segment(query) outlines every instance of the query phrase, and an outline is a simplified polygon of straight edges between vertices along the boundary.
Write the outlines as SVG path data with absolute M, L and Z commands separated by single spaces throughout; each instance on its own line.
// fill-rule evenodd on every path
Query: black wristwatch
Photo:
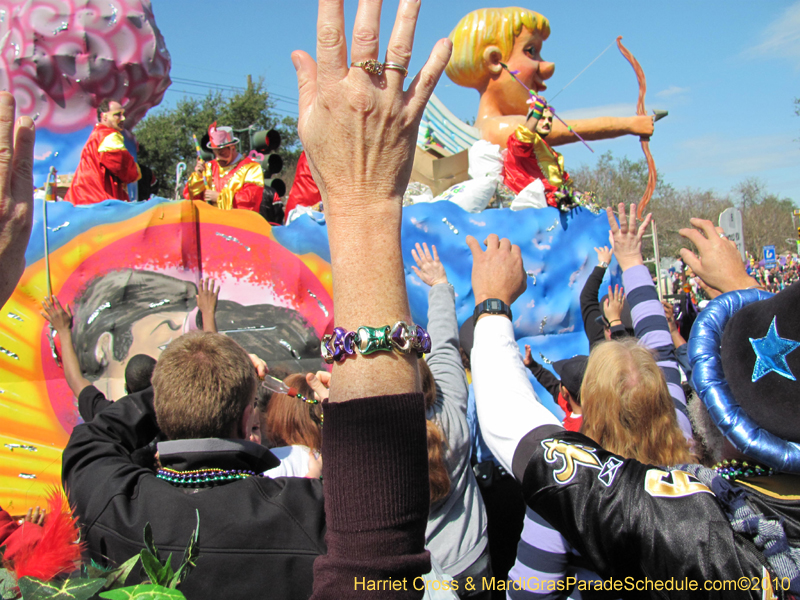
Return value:
M 477 322 L 478 318 L 483 314 L 506 314 L 510 320 L 513 320 L 512 316 L 512 312 L 509 306 L 499 299 L 491 298 L 483 301 L 476 306 L 473 316 L 473 327 Z

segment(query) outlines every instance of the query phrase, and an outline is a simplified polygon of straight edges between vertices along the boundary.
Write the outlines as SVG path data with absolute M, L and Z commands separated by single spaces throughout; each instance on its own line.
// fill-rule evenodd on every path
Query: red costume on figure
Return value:
M 205 173 L 206 179 L 213 190 L 219 191 L 220 195 L 217 201 L 217 207 L 223 210 L 238 209 L 244 209 L 258 212 L 262 201 L 264 189 L 263 174 L 260 164 L 247 157 L 243 157 L 232 166 L 220 168 L 216 159 L 206 162 Z M 202 200 L 206 189 L 202 176 L 193 171 L 186 183 L 183 194 L 185 199 Z
M 294 180 L 286 205 L 285 212 L 287 217 L 292 209 L 299 205 L 302 206 L 312 206 L 321 202 L 321 194 L 311 174 L 304 150 L 298 160 Z
M 547 201 L 550 206 L 557 207 L 556 193 L 560 188 L 572 186 L 569 174 L 564 170 L 563 159 L 562 155 L 552 149 L 542 136 L 529 130 L 521 124 L 515 132 L 510 135 L 507 142 L 507 151 L 504 161 L 503 172 L 504 184 L 517 194 L 538 178 L 543 184 Z
M 109 199 L 128 201 L 127 184 L 135 182 L 142 176 L 139 168 L 131 154 L 125 149 L 123 136 L 120 132 L 99 122 L 95 127 L 83 149 L 79 165 L 65 199 L 76 205 L 94 204 Z

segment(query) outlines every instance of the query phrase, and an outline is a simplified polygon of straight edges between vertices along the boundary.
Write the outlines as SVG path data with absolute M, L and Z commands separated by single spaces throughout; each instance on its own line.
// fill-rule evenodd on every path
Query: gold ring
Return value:
M 374 59 L 367 59 L 369 60 L 356 62 L 351 63 L 350 67 L 358 67 L 363 69 L 366 73 L 381 76 L 384 71 L 384 65 L 376 60 Z
M 408 70 L 400 64 L 392 62 L 385 62 L 383 66 L 384 70 L 394 70 L 398 71 L 402 73 L 404 78 L 408 76 Z

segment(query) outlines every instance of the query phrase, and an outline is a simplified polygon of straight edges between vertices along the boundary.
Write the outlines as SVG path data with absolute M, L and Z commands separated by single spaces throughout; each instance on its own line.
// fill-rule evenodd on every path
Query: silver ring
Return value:
M 383 64 L 374 59 L 368 59 L 368 60 L 356 62 L 352 62 L 350 66 L 355 67 L 362 68 L 366 73 L 371 74 L 377 75 L 379 76 L 383 74 L 384 68 Z
M 718 233 L 719 237 L 723 239 L 728 239 L 728 236 L 724 233 Z
M 408 69 L 399 64 L 392 62 L 386 62 L 383 64 L 384 70 L 394 70 L 398 71 L 402 73 L 404 78 L 408 76 Z

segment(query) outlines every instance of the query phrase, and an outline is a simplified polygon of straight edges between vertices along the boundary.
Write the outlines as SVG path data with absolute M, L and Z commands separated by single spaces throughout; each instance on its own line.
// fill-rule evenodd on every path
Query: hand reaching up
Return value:
M 613 250 L 622 271 L 634 266 L 643 264 L 642 249 L 642 238 L 652 218 L 651 214 L 646 215 L 641 224 L 637 228 L 636 217 L 636 203 L 631 203 L 628 217 L 626 219 L 625 204 L 621 202 L 618 206 L 620 220 L 619 225 L 610 206 L 606 210 L 613 240 Z
M 0 266 L 0 307 L 2 307 L 11 295 L 25 268 L 25 253 L 30 235 L 33 217 L 33 156 L 35 137 L 35 129 L 33 121 L 27 116 L 21 117 L 15 121 L 15 99 L 9 92 L 0 92 Z
M 448 282 L 447 275 L 443 265 L 440 261 L 438 255 L 435 245 L 432 245 L 432 255 L 425 242 L 421 246 L 417 242 L 416 247 L 411 252 L 417 266 L 411 266 L 415 273 L 423 282 L 430 286 Z

